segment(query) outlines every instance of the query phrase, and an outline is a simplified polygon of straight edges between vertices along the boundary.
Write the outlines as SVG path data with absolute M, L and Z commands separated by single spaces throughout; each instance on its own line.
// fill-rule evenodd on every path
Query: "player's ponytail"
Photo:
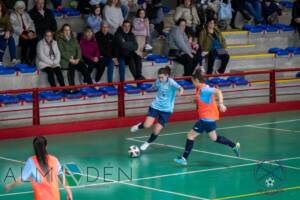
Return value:
M 47 143 L 47 141 L 45 137 L 41 136 L 37 136 L 33 141 L 33 145 L 35 153 L 36 156 L 39 164 L 44 173 L 44 175 L 48 174 L 48 163 L 47 158 L 48 154 L 46 149 Z
M 201 84 L 202 83 L 205 81 L 205 78 L 202 74 L 202 73 L 201 69 L 197 69 L 192 75 L 192 77 L 194 80 L 198 80 Z
M 171 68 L 169 66 L 165 66 L 167 67 L 161 68 L 158 70 L 158 75 L 162 74 L 170 76 L 171 74 Z

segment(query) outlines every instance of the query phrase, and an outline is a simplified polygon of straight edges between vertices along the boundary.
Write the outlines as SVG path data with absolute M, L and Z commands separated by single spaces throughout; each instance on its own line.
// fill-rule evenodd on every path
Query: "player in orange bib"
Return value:
M 192 77 L 192 81 L 196 88 L 196 99 L 198 115 L 199 119 L 194 126 L 192 130 L 188 133 L 185 148 L 183 155 L 175 159 L 174 161 L 179 164 L 183 165 L 187 165 L 187 159 L 193 147 L 194 141 L 198 135 L 204 132 L 208 133 L 209 138 L 213 141 L 231 147 L 236 155 L 236 156 L 240 157 L 240 143 L 234 143 L 230 140 L 223 136 L 217 135 L 216 130 L 217 126 L 216 125 L 216 121 L 219 120 L 219 111 L 224 112 L 228 109 L 226 107 L 223 103 L 223 98 L 222 91 L 216 88 L 212 88 L 204 83 L 204 78 L 202 75 L 200 70 L 196 70 Z M 216 103 L 215 96 L 218 100 L 218 104 Z
M 29 180 L 32 184 L 34 195 L 34 200 L 60 200 L 59 185 L 59 176 L 62 176 L 63 185 L 67 193 L 67 200 L 73 200 L 71 191 L 69 187 L 65 185 L 65 179 L 64 175 L 63 170 L 57 158 L 47 153 L 47 141 L 45 137 L 39 136 L 34 139 L 33 144 L 35 155 L 31 157 L 27 160 L 23 169 L 22 168 L 22 173 L 21 177 L 14 182 L 5 186 L 6 191 L 11 190 L 15 186 L 21 184 L 25 181 Z

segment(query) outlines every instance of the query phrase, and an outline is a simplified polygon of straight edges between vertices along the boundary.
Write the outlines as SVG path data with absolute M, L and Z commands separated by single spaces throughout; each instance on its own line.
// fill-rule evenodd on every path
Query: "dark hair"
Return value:
M 35 153 L 36 156 L 39 164 L 45 175 L 46 174 L 48 173 L 48 163 L 47 158 L 48 154 L 46 149 L 47 143 L 47 141 L 45 137 L 41 136 L 37 136 L 33 141 L 33 146 Z
M 100 8 L 100 15 L 99 13 L 100 17 L 102 15 L 102 11 L 101 6 L 97 5 L 93 5 L 95 6 L 92 6 L 92 12 L 91 10 L 92 15 L 95 15 L 95 12 L 97 8 Z
M 49 29 L 44 32 L 44 37 L 48 34 L 46 33 L 51 33 L 54 37 L 54 32 L 51 30 Z
M 158 71 L 158 75 L 162 74 L 170 76 L 171 74 L 171 68 L 169 66 L 165 66 L 165 67 L 159 69 Z
M 181 22 L 185 22 L 186 24 L 186 20 L 182 18 L 181 18 L 177 20 L 175 24 L 177 26 L 179 26 Z
M 93 38 L 94 36 L 94 35 L 92 28 L 89 26 L 88 26 L 84 29 L 83 33 L 82 38 L 86 38 L 85 37 L 86 32 L 91 31 L 93 34 Z
M 64 23 L 60 30 L 60 32 L 63 32 L 66 27 L 69 27 L 71 30 L 71 36 L 72 34 L 72 28 L 70 24 L 65 23 L 65 25 Z
M 212 21 L 214 21 L 214 23 L 216 23 L 216 19 L 214 18 L 208 18 L 206 22 L 206 27 L 208 24 L 209 23 Z
M 197 69 L 192 75 L 192 79 L 197 80 L 201 83 L 203 83 L 206 79 L 202 74 L 202 73 L 201 69 Z
M 122 24 L 123 25 L 127 23 L 131 24 L 132 23 L 128 20 L 124 20 Z
M 0 0 L 1 11 L 2 13 L 2 17 L 6 15 L 7 13 L 7 8 L 5 4 L 2 0 Z
M 107 0 L 107 3 L 106 4 L 110 6 L 112 6 L 113 0 Z M 117 1 L 116 7 L 120 7 L 121 5 L 120 0 L 118 0 L 118 3 Z
M 146 15 L 146 12 L 144 8 L 141 8 L 137 10 L 136 15 L 135 17 L 138 18 L 140 17 L 140 12 L 143 11 L 144 11 Z

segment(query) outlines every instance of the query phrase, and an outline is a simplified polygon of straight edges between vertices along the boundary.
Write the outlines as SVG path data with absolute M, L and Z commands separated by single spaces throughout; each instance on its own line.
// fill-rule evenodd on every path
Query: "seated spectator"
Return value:
M 103 65 L 100 61 L 100 54 L 97 42 L 94 36 L 94 34 L 91 28 L 87 27 L 89 28 L 86 28 L 81 39 L 80 40 L 80 44 L 82 55 L 83 60 L 88 66 L 88 70 L 90 74 L 91 74 L 94 68 L 97 70 L 96 73 L 95 81 L 97 84 L 100 80 L 105 70 L 105 65 Z
M 146 16 L 149 20 L 150 26 L 151 38 L 153 38 L 163 35 L 164 23 L 164 14 L 162 5 L 161 0 L 148 0 L 146 6 Z
M 203 0 L 194 0 L 194 2 L 198 15 L 198 16 L 200 20 L 200 26 L 199 30 L 202 30 L 207 22 L 207 19 L 216 18 L 217 18 L 218 5 L 217 5 L 219 1 Z M 183 0 L 179 0 L 177 1 L 181 1 Z
M 199 45 L 192 45 L 192 44 L 189 40 L 187 35 L 185 31 L 186 25 L 186 20 L 184 19 L 179 19 L 174 27 L 172 27 L 167 40 L 168 46 L 168 52 L 170 57 L 175 57 L 178 62 L 184 66 L 184 72 L 183 76 L 191 76 L 199 63 L 202 67 L 202 60 L 201 51 L 199 47 Z
M 259 0 L 245 0 L 245 9 L 254 19 L 256 25 L 264 23 L 264 20 L 262 16 L 262 8 L 261 1 Z
M 197 30 L 199 29 L 200 21 L 196 8 L 192 3 L 192 0 L 183 0 L 181 4 L 176 9 L 174 17 L 175 22 L 176 22 L 181 18 L 186 20 L 187 24 L 186 28 L 186 32 L 189 37 L 195 35 L 196 31 Z
M 124 63 L 126 62 L 129 66 L 129 68 L 135 80 L 142 80 L 146 79 L 142 76 L 142 59 L 136 52 L 138 48 L 138 45 L 135 36 L 131 31 L 131 24 L 129 21 L 125 20 L 123 23 L 122 27 L 119 28 L 114 37 L 114 44 L 115 58 L 117 58 L 120 65 L 126 64 Z
M 12 36 L 12 28 L 8 14 L 5 6 L 1 0 L 0 2 L 0 65 L 3 65 L 3 59 L 5 51 L 7 46 L 9 47 L 10 57 L 12 61 L 13 65 L 17 63 L 16 56 L 16 47 L 14 39 Z
M 109 24 L 109 32 L 112 34 L 114 34 L 117 30 L 119 26 L 121 26 L 124 20 L 120 6 L 121 6 L 120 0 L 108 0 L 107 3 L 107 4 L 104 8 L 103 13 L 103 17 L 105 21 Z
M 101 25 L 101 30 L 95 34 L 99 49 L 101 53 L 100 62 L 101 62 L 103 66 L 107 66 L 107 79 L 109 83 L 113 82 L 113 76 L 114 68 L 115 64 L 112 58 L 113 58 L 113 35 L 109 33 L 109 26 L 104 20 Z M 124 65 L 119 65 L 120 81 L 124 81 L 125 80 L 125 64 L 123 63 Z M 117 66 L 118 62 L 116 62 Z
M 92 13 L 88 15 L 86 19 L 87 23 L 88 26 L 91 27 L 94 33 L 98 32 L 100 29 L 101 24 L 102 20 L 101 8 L 100 5 L 95 5 L 94 7 L 93 5 Z
M 35 27 L 33 22 L 31 18 L 27 12 L 25 12 L 25 3 L 22 1 L 17 1 L 15 7 L 15 12 L 11 13 L 10 18 L 13 30 L 13 34 L 16 44 L 20 46 L 21 48 L 21 62 L 24 63 L 31 65 L 34 61 L 36 53 L 36 47 L 37 41 Z
M 39 68 L 42 71 L 47 73 L 48 77 L 48 81 L 51 86 L 52 87 L 56 87 L 55 78 L 55 74 L 60 86 L 65 86 L 64 78 L 61 69 L 60 64 L 60 60 L 61 56 L 57 43 L 53 38 L 53 34 L 52 31 L 46 31 L 45 34 L 44 38 L 38 42 L 37 49 L 37 54 L 36 63 Z
M 296 0 L 293 5 L 292 14 L 291 26 L 292 26 L 298 30 L 299 36 L 300 34 L 300 0 Z
M 139 9 L 137 12 L 136 16 L 133 21 L 133 27 L 132 32 L 135 34 L 138 45 L 138 49 L 136 53 L 140 56 L 143 57 L 143 53 L 144 49 L 149 50 L 153 49 L 152 48 L 148 43 L 146 43 L 150 36 L 149 21 L 146 17 L 145 19 L 145 10 L 143 9 Z
M 225 50 L 226 48 L 226 44 L 225 39 L 222 34 L 217 28 L 215 25 L 215 20 L 213 19 L 209 19 L 207 24 L 205 28 L 200 32 L 199 39 L 199 44 L 202 48 L 204 52 L 205 51 L 208 52 L 207 59 L 208 59 L 207 64 L 207 74 L 212 74 L 213 72 L 213 68 L 214 62 L 218 57 L 221 61 L 221 66 L 217 71 L 216 69 L 216 73 L 221 73 L 221 74 L 225 72 L 227 65 L 229 61 L 229 55 L 227 51 Z
M 57 23 L 51 11 L 45 7 L 45 1 L 43 0 L 35 0 L 35 7 L 29 11 L 29 14 L 35 25 L 35 27 L 38 40 L 39 39 L 43 38 L 44 35 L 46 30 L 51 30 L 52 32 L 56 32 L 57 30 Z
M 244 19 L 248 21 L 251 20 L 251 17 L 246 13 L 244 7 L 245 9 L 245 0 L 233 0 L 231 1 L 232 9 L 232 16 L 231 20 L 230 25 L 232 29 L 237 29 L 237 27 L 235 25 L 235 20 L 238 12 L 240 12 L 240 13 Z
M 278 3 L 272 0 L 263 0 L 262 3 L 262 12 L 264 19 L 265 22 L 269 25 L 275 24 L 279 22 L 279 21 L 278 17 L 281 16 L 282 12 L 282 10 L 278 5 Z
M 75 85 L 75 70 L 79 71 L 84 77 L 84 82 L 91 84 L 93 83 L 89 72 L 85 64 L 83 63 L 79 44 L 73 33 L 70 25 L 66 24 L 64 24 L 61 29 L 60 31 L 57 35 L 57 41 L 59 49 L 61 53 L 61 61 L 60 63 L 62 68 L 68 69 L 68 80 L 70 85 Z

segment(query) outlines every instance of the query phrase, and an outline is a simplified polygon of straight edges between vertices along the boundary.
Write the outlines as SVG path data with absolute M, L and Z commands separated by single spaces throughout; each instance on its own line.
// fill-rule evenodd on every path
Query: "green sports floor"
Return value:
M 103 200 L 126 199 L 130 200 L 153 199 L 158 200 L 211 199 L 274 200 L 280 200 L 284 199 L 295 200 L 300 200 L 300 111 L 286 112 L 225 118 L 218 123 L 218 133 L 241 143 L 241 158 L 236 158 L 230 148 L 211 142 L 205 135 L 198 137 L 187 166 L 178 166 L 172 161 L 175 157 L 182 154 L 186 137 L 186 133 L 193 125 L 193 121 L 174 123 L 169 124 L 155 143 L 151 146 L 138 158 L 129 158 L 127 151 L 130 145 L 139 145 L 148 137 L 152 130 L 144 130 L 134 134 L 130 133 L 128 128 L 99 131 L 70 135 L 48 136 L 48 151 L 59 158 L 62 164 L 69 164 L 69 171 L 68 180 L 73 186 L 73 195 L 75 200 L 99 199 Z M 19 176 L 24 162 L 32 153 L 32 138 L 0 141 L 0 200 L 25 200 L 34 199 L 30 183 L 25 183 L 6 194 L 3 189 L 4 184 L 12 180 L 12 176 Z M 65 193 L 62 191 L 62 199 L 65 199 Z

